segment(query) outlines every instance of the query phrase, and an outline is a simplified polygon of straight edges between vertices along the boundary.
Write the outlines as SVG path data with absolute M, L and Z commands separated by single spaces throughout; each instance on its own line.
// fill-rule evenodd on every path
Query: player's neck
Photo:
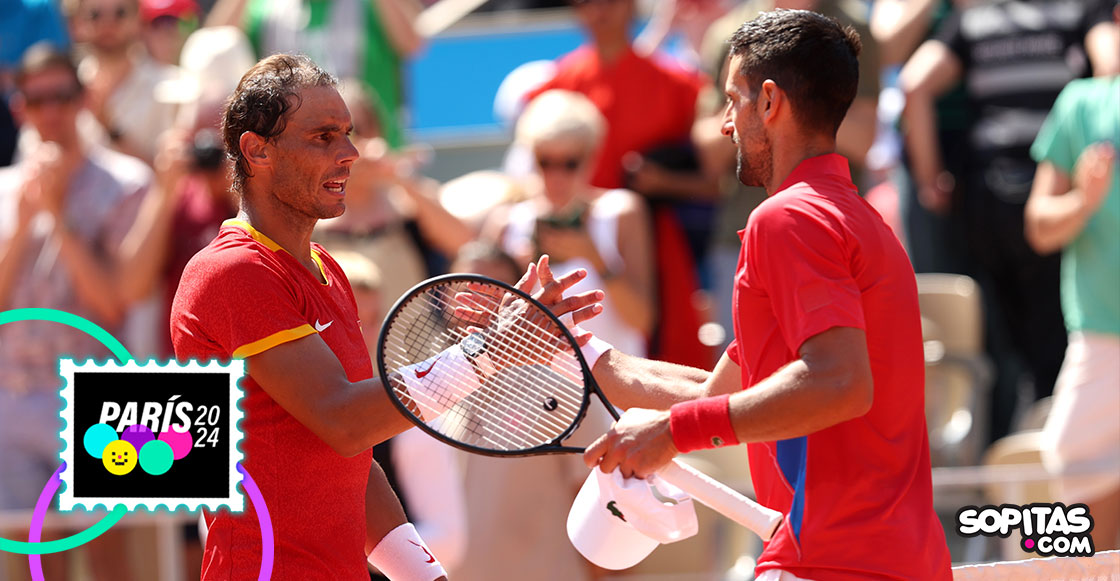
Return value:
M 237 219 L 244 221 L 285 250 L 318 278 L 319 270 L 311 255 L 311 237 L 314 226 L 314 221 L 304 225 L 303 221 L 295 220 L 281 212 L 267 211 L 261 211 L 251 205 L 244 204 L 240 210 Z
M 786 140 L 784 147 L 780 146 L 778 140 L 774 141 L 772 164 L 773 169 L 770 181 L 765 187 L 768 195 L 774 195 L 789 176 L 805 159 L 836 152 L 835 141 L 822 136 L 800 136 L 795 139 Z

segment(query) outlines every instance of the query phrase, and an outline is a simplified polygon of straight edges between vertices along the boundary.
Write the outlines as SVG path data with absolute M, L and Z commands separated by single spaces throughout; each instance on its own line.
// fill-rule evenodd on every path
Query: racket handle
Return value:
M 753 531 L 764 541 L 768 542 L 784 518 L 782 513 L 763 506 L 705 474 L 678 460 L 674 460 L 657 473 L 658 477 L 682 490 L 696 500 Z

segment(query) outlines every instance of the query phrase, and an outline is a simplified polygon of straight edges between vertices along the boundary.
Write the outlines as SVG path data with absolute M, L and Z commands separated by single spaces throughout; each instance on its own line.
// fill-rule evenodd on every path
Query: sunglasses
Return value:
M 570 173 L 574 172 L 580 168 L 585 159 L 581 157 L 555 158 L 537 156 L 536 161 L 540 170 L 546 172 L 555 169 L 564 171 Z
M 52 104 L 61 106 L 73 103 L 81 95 L 81 90 L 78 86 L 73 86 L 68 88 L 36 93 L 24 93 L 24 100 L 28 108 L 38 108 L 43 106 Z
M 86 15 L 86 19 L 92 22 L 98 22 L 102 20 L 109 20 L 122 21 L 129 15 L 130 11 L 126 6 L 118 6 L 115 8 L 104 10 L 97 8 L 91 9 Z

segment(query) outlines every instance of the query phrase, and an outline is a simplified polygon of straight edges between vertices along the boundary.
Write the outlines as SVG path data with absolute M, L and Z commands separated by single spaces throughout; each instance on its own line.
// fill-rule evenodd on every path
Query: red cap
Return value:
M 199 11 L 197 3 L 193 0 L 140 0 L 140 14 L 144 21 L 148 22 L 152 21 L 161 16 L 172 16 L 181 19 L 197 15 Z

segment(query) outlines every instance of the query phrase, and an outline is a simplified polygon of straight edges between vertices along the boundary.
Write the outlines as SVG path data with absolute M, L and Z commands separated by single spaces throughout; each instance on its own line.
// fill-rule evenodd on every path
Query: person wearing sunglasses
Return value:
M 134 275 L 123 250 L 123 241 L 148 190 L 152 172 L 142 162 L 88 142 L 79 135 L 77 120 L 86 96 L 68 55 L 44 42 L 27 50 L 16 76 L 17 90 L 12 99 L 13 111 L 24 127 L 36 131 L 43 142 L 11 167 L 0 169 L 0 311 L 21 308 L 50 308 L 82 316 L 119 337 L 130 305 L 120 298 L 120 288 Z M 0 510 L 31 510 L 43 484 L 58 466 L 58 391 L 61 386 L 57 365 L 58 356 L 104 359 L 111 354 L 95 339 L 68 326 L 21 321 L 0 327 Z M 85 547 L 89 571 L 97 581 L 133 579 L 121 532 L 111 532 Z M 43 556 L 45 579 L 67 579 L 67 554 Z
M 557 273 L 584 267 L 589 273 L 576 290 L 603 288 L 606 294 L 604 313 L 588 324 L 594 333 L 622 342 L 627 353 L 645 353 L 655 318 L 653 300 L 652 232 L 645 202 L 630 190 L 598 188 L 592 185 L 594 162 L 603 143 L 606 122 L 593 103 L 581 94 L 561 89 L 545 92 L 529 103 L 515 127 L 518 144 L 532 153 L 535 171 L 526 185 L 528 199 L 492 216 L 482 235 L 493 240 L 522 264 L 547 253 Z
M 114 149 L 152 163 L 156 154 L 159 136 L 173 125 L 175 110 L 173 105 L 154 99 L 155 86 L 162 81 L 178 77 L 175 66 L 158 62 L 150 56 L 141 44 L 141 19 L 138 0 L 78 0 L 71 18 L 76 41 L 85 44 L 89 52 L 79 63 L 79 76 L 88 91 L 89 108 L 104 129 L 110 143 Z

